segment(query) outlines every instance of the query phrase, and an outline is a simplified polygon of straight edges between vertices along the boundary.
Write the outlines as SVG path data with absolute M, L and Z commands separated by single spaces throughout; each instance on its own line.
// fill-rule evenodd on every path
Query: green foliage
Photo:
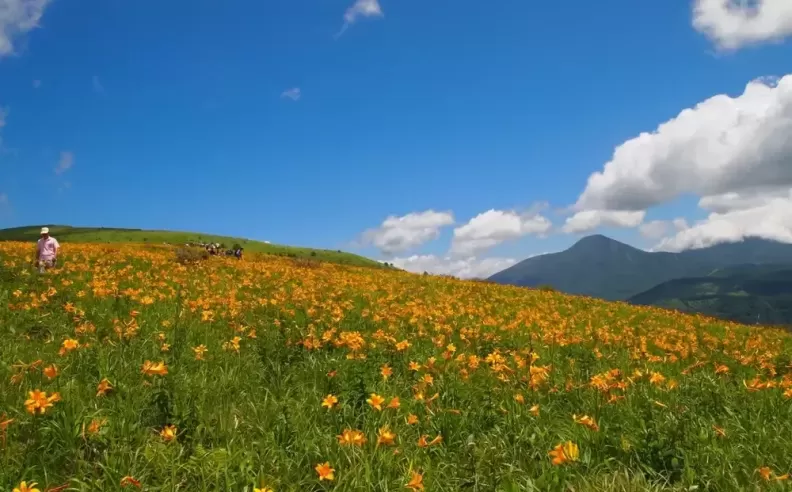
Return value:
M 737 267 L 721 269 L 706 277 L 677 279 L 663 283 L 647 291 L 631 297 L 628 301 L 634 304 L 655 306 L 702 314 L 747 324 L 755 324 L 792 326 L 792 268 L 786 265 L 741 265 Z

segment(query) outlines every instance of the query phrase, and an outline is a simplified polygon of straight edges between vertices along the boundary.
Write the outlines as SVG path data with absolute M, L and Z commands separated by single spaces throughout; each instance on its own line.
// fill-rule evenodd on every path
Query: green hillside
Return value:
M 719 269 L 703 277 L 684 278 L 667 281 L 628 299 L 630 303 L 640 305 L 649 305 L 679 310 L 685 312 L 694 312 L 747 324 L 779 325 L 792 326 L 792 268 L 788 265 L 740 265 L 730 268 Z
M 380 262 L 354 254 L 333 250 L 326 250 L 276 245 L 252 240 L 200 233 L 113 228 L 96 228 L 49 225 L 52 236 L 62 243 L 142 243 L 182 245 L 186 243 L 202 242 L 206 243 L 215 242 L 223 244 L 229 248 L 236 243 L 240 244 L 247 253 L 260 253 L 301 258 L 311 258 L 321 261 L 350 265 L 380 267 Z M 13 241 L 34 242 L 39 236 L 41 226 L 27 226 L 0 230 L 0 241 Z

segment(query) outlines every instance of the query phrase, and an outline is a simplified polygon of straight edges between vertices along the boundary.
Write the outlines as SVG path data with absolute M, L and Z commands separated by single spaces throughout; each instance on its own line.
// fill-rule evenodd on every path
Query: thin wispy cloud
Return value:
M 349 27 L 361 18 L 380 17 L 384 17 L 384 12 L 378 0 L 356 0 L 354 4 L 347 9 L 344 15 L 344 23 L 340 31 L 334 36 L 337 38 L 343 34 Z
M 92 84 L 93 90 L 97 93 L 101 94 L 105 94 L 105 89 L 100 80 L 98 76 L 94 75 L 92 78 Z
M 34 89 L 37 89 L 41 87 L 42 83 L 42 81 L 37 79 L 35 80 L 33 80 L 32 85 Z
M 285 91 L 281 94 L 281 98 L 285 98 L 289 99 L 293 101 L 298 101 L 301 97 L 301 90 L 298 86 L 294 88 L 291 88 Z
M 0 192 L 0 217 L 6 217 L 11 215 L 11 203 L 8 195 L 4 192 Z
M 74 156 L 73 152 L 69 151 L 61 151 L 60 158 L 57 166 L 55 169 L 55 173 L 59 175 L 65 173 L 73 167 L 74 161 Z
M 4 147 L 2 131 L 6 124 L 6 120 L 8 113 L 8 109 L 6 108 L 0 107 L 0 153 L 4 153 L 6 149 Z

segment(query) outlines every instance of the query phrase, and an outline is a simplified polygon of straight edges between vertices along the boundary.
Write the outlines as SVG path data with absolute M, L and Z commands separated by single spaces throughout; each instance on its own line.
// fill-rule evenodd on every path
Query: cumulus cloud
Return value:
M 748 237 L 759 237 L 788 243 L 792 243 L 792 188 L 784 192 L 743 194 L 731 193 L 715 197 L 703 197 L 699 205 L 714 211 L 703 220 L 697 222 L 691 226 L 682 221 L 677 222 L 677 234 L 660 241 L 653 250 L 676 251 L 706 247 L 723 242 L 736 242 Z
M 73 152 L 67 151 L 62 151 L 60 154 L 60 158 L 57 166 L 55 169 L 55 174 L 62 174 L 66 172 L 71 169 L 74 163 L 74 156 Z
M 491 209 L 476 216 L 467 223 L 454 230 L 450 253 L 456 256 L 474 256 L 504 242 L 532 234 L 546 234 L 552 226 L 550 221 L 537 213 L 530 212 L 523 214 L 513 211 L 504 211 Z
M 602 226 L 625 228 L 630 228 L 635 227 L 642 223 L 645 215 L 645 211 L 593 210 L 583 210 L 566 219 L 562 231 L 570 234 L 590 231 Z
M 6 56 L 14 53 L 14 42 L 18 40 L 23 35 L 39 26 L 39 22 L 50 0 L 0 0 L 0 57 Z
M 464 279 L 479 278 L 486 278 L 515 264 L 516 260 L 509 258 L 488 258 L 478 259 L 474 257 L 462 258 L 448 256 L 424 255 L 414 255 L 409 257 L 395 258 L 391 262 L 397 267 L 415 273 L 421 273 L 426 272 L 441 275 L 449 275 Z
M 299 87 L 295 87 L 284 91 L 281 95 L 282 98 L 286 98 L 290 99 L 294 101 L 298 101 L 301 97 L 301 90 Z
M 441 228 L 454 224 L 454 218 L 452 212 L 437 212 L 433 210 L 411 213 L 400 217 L 394 216 L 387 217 L 379 227 L 364 232 L 362 239 L 363 244 L 372 244 L 384 254 L 391 255 L 404 252 L 436 239 L 439 235 Z
M 693 27 L 708 37 L 721 49 L 734 50 L 748 45 L 780 40 L 792 34 L 792 2 L 785 0 L 695 0 L 693 12 Z
M 733 98 L 726 95 L 718 95 L 682 112 L 675 118 L 661 125 L 652 133 L 643 133 L 617 147 L 611 161 L 606 164 L 603 171 L 592 174 L 574 208 L 578 210 L 643 210 L 686 194 L 708 196 L 761 187 L 779 187 L 792 185 L 792 168 L 789 164 L 792 154 L 792 75 L 786 75 L 773 87 L 759 81 L 750 82 L 742 95 Z

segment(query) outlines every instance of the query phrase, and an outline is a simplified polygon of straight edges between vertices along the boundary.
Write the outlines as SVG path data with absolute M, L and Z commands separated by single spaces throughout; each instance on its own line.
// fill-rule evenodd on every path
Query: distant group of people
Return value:
M 233 256 L 238 259 L 242 259 L 243 249 L 239 244 L 234 245 L 232 249 L 225 249 L 225 246 L 219 243 L 202 243 L 192 244 L 188 243 L 187 246 L 194 246 L 203 247 L 211 256 Z

